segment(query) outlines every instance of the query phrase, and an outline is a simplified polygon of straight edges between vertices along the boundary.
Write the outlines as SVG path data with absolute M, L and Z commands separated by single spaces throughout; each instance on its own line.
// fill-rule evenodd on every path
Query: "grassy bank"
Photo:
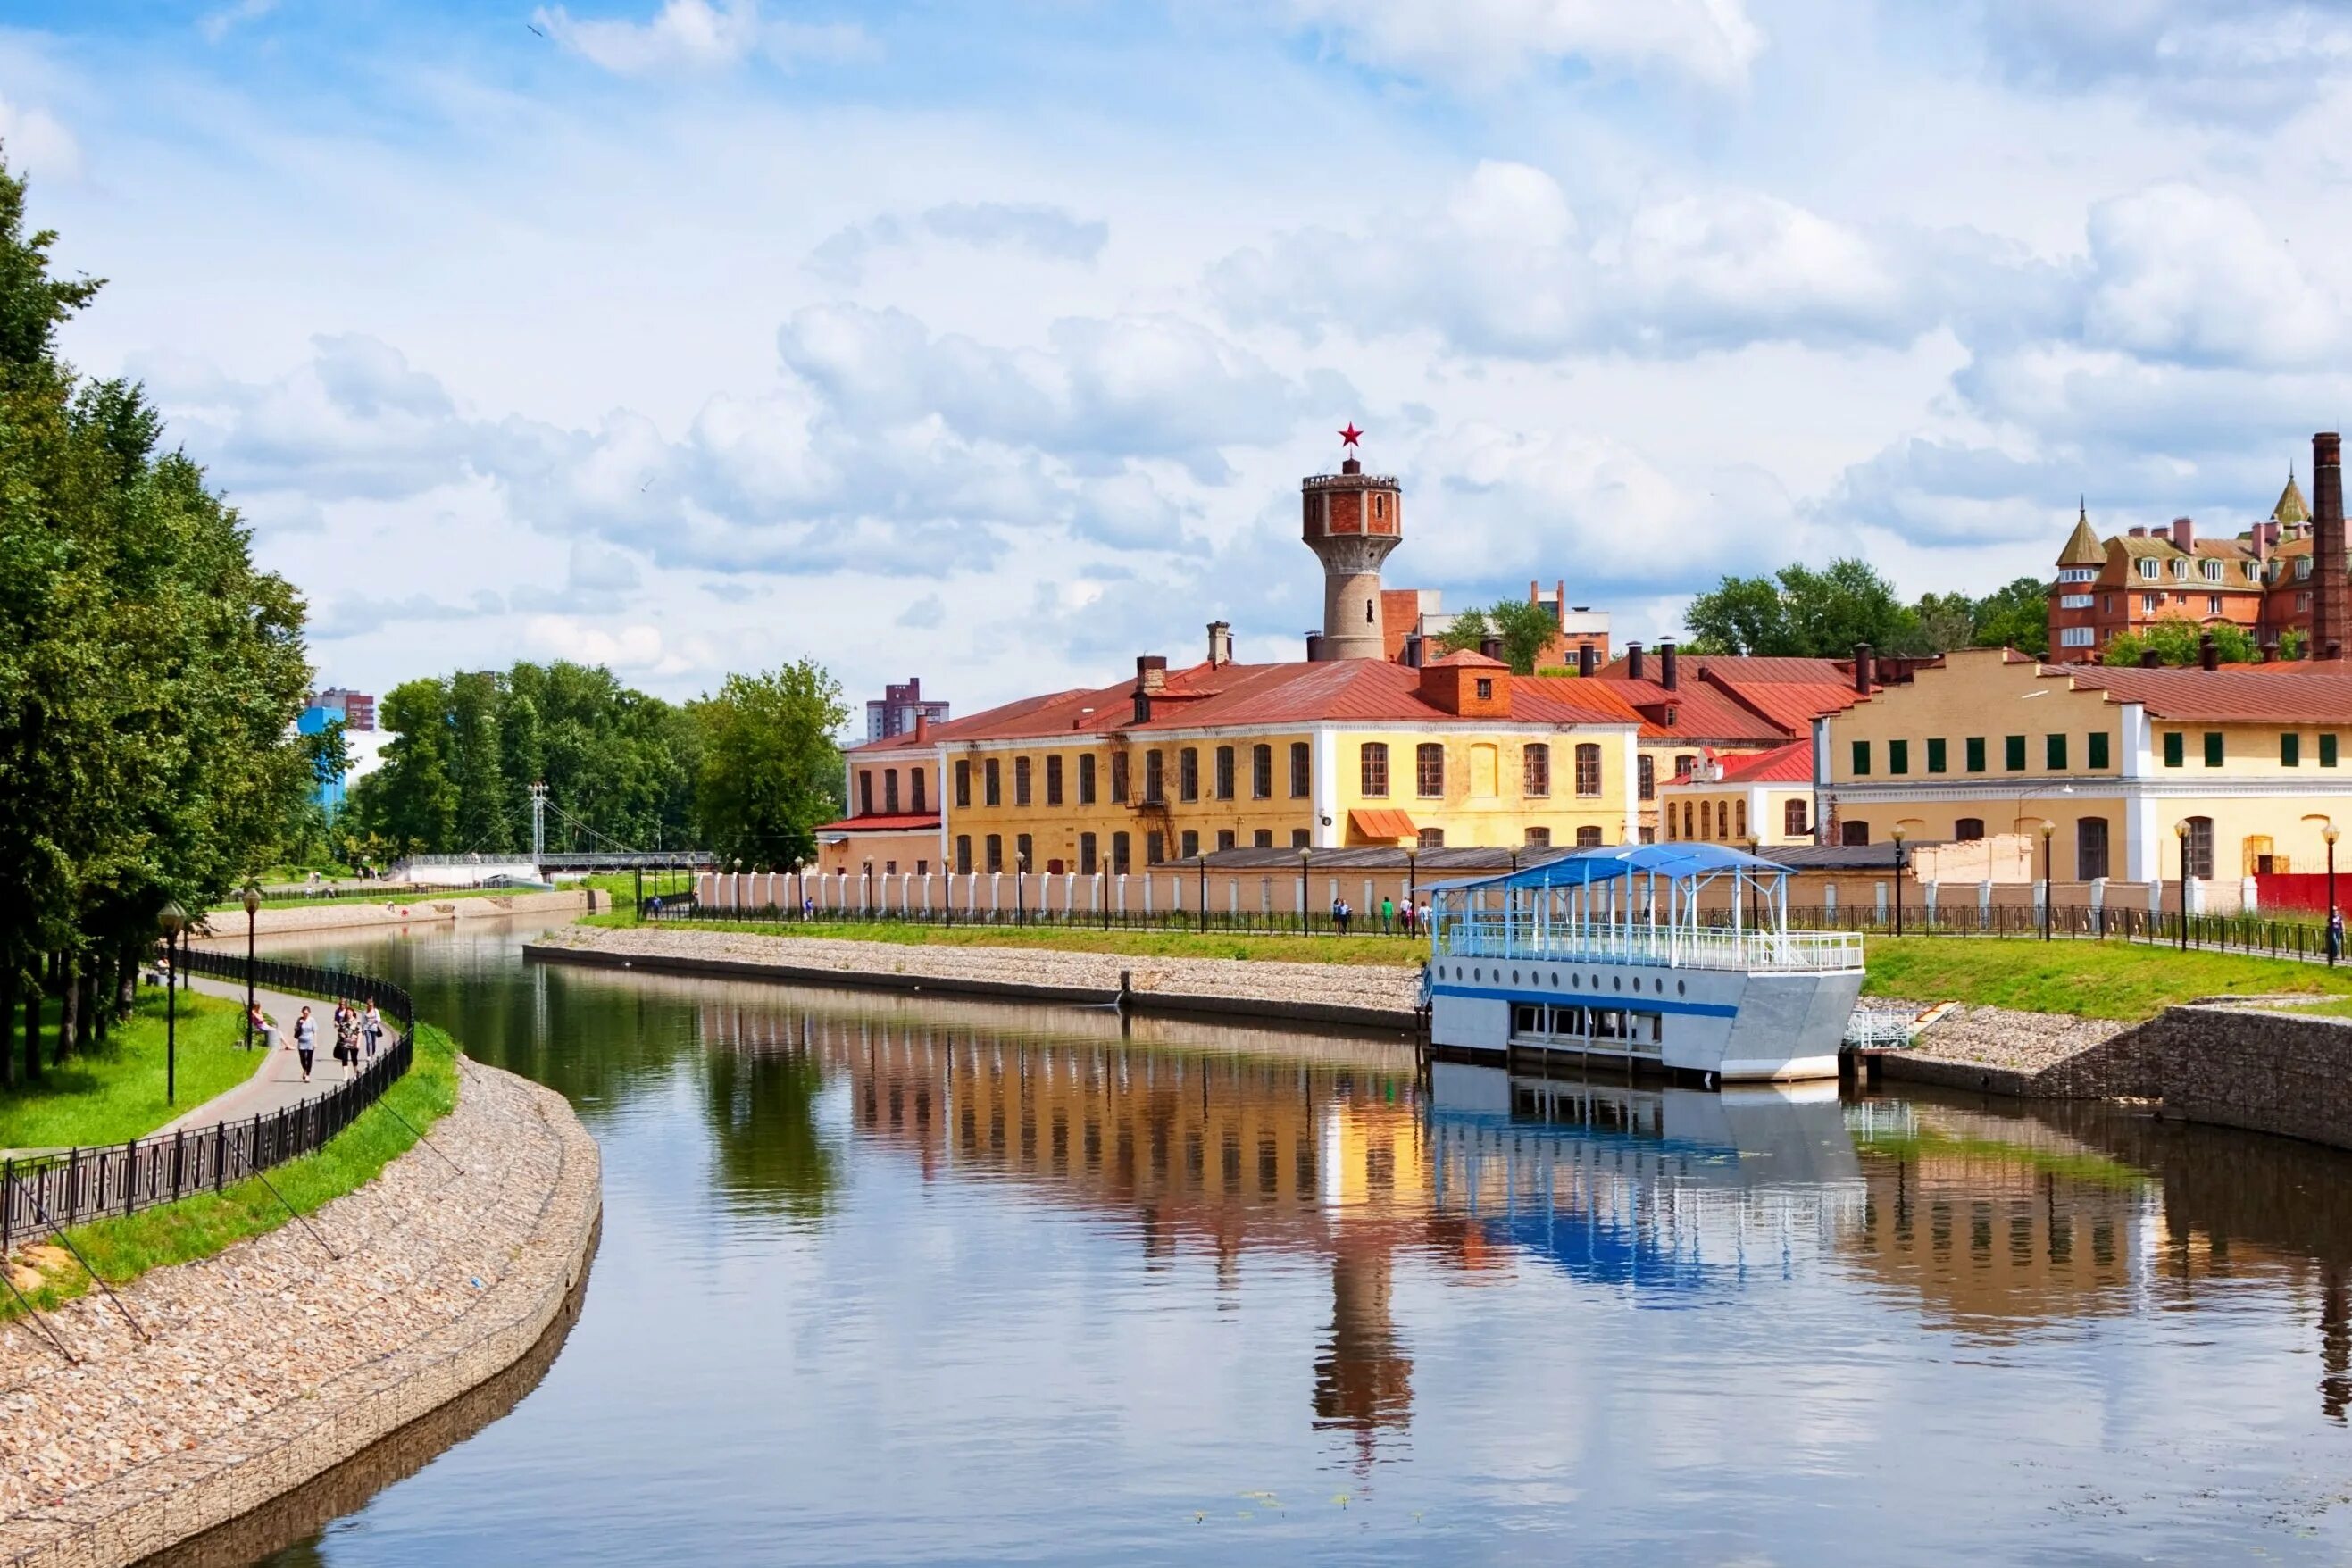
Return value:
M 152 1268 L 212 1256 L 244 1239 L 276 1229 L 289 1219 L 287 1205 L 305 1215 L 366 1184 L 416 1141 L 400 1117 L 425 1131 L 455 1107 L 457 1087 L 455 1044 L 444 1031 L 420 1026 L 413 1068 L 381 1100 L 321 1150 L 267 1173 L 285 1204 L 258 1180 L 250 1179 L 126 1217 L 101 1220 L 70 1232 L 77 1247 L 109 1283 L 121 1286 Z M 60 1249 L 44 1255 L 37 1283 L 18 1277 L 19 1285 L 37 1306 L 47 1308 L 89 1289 L 89 1277 Z M 12 1297 L 0 1303 L 0 1321 L 21 1310 Z
M 2352 966 L 2333 970 L 2306 963 L 2129 943 L 1971 938 L 1868 938 L 1865 993 L 1927 1002 L 1951 1001 L 2103 1019 L 2135 1021 L 2153 1016 L 2168 1006 L 2206 996 L 2297 994 L 2316 997 L 2352 996 Z
M 1014 948 L 1127 954 L 1139 957 L 1223 959 L 1416 966 L 1426 954 L 1426 944 L 1391 937 L 1260 934 L 1017 926 L 943 926 L 856 921 L 818 921 L 775 924 L 698 920 L 663 927 L 698 931 L 737 931 L 769 935 L 871 942 L 897 945 Z M 580 924 L 627 928 L 640 924 L 625 910 L 583 917 Z
M 89 1046 L 58 1067 L 46 1067 L 39 1081 L 0 1092 L 0 1148 L 44 1148 L 124 1142 L 152 1131 L 181 1112 L 243 1082 L 258 1066 L 257 1056 L 243 1049 L 243 1007 L 232 1002 L 185 991 L 179 995 L 177 1030 L 177 1105 L 165 1104 L 166 998 L 161 988 L 141 988 L 133 1017 L 114 1026 L 107 1042 Z M 57 1010 L 53 1004 L 47 1010 L 47 1027 L 54 1028 Z
M 1864 994 L 1932 1002 L 1948 1001 L 2105 1019 L 2136 1020 L 2152 1016 L 2167 1006 L 2206 996 L 2299 994 L 2319 1001 L 2343 996 L 2352 1011 L 2352 964 L 2336 970 L 2293 961 L 2126 943 L 2000 938 L 1870 936 Z M 1207 958 L 1414 966 L 1426 955 L 1425 944 L 1396 938 L 1202 933 L 1181 931 L 1099 930 L 1055 927 L 940 926 L 840 921 L 780 924 L 698 921 L 665 929 L 734 931 L 915 945 L 1039 949 L 1124 954 L 1143 958 Z M 639 924 L 625 909 L 582 919 L 581 924 L 625 928 Z

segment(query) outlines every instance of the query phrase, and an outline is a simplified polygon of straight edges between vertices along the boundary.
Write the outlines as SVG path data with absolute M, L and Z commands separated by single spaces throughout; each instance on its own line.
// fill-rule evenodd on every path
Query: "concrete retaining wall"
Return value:
M 447 898 L 421 895 L 365 903 L 331 903 L 264 909 L 253 918 L 256 934 L 268 935 L 370 927 L 396 928 L 416 924 L 516 915 L 593 912 L 610 906 L 609 899 L 593 889 L 581 889 L 533 893 L 481 894 Z M 241 942 L 246 933 L 246 915 L 238 910 L 211 911 L 209 935 L 194 939 L 219 944 Z

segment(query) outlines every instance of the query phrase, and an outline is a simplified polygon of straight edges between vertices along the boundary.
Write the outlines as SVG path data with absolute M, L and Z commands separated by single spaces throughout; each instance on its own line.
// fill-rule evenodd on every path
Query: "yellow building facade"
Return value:
M 2050 876 L 2058 880 L 2214 881 L 2324 867 L 2327 826 L 2352 825 L 2352 761 L 2344 751 L 2352 729 L 2352 679 L 2307 663 L 2202 670 L 2050 667 L 2003 650 L 1965 650 L 1816 724 L 1815 766 L 1825 842 L 1853 844 L 1972 839 L 2010 833 L 2048 839 Z

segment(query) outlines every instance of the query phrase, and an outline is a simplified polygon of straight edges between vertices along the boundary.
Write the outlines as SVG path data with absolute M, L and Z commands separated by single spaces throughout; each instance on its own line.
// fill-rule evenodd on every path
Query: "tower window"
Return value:
M 1369 597 L 1366 602 L 1365 621 L 1369 624 L 1372 623 L 1375 617 L 1374 602 Z

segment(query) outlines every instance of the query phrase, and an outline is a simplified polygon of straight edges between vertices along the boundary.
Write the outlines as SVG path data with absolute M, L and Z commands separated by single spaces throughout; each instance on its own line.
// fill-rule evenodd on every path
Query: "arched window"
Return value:
M 1955 837 L 1957 841 L 1966 842 L 1981 840 L 1985 836 L 1983 820 L 1972 817 L 1958 818 L 1955 826 Z
M 885 786 L 885 797 L 884 809 L 887 814 L 897 815 L 899 811 L 899 774 L 896 768 L 885 770 L 884 777 Z
M 1366 604 L 1365 622 L 1371 625 L 1375 619 L 1375 602 L 1368 597 Z
M 1696 837 L 1694 828 L 1694 810 L 1692 803 L 1685 801 L 1683 806 L 1683 815 L 1682 836 L 1686 841 Z
M 1442 798 L 1445 791 L 1445 748 L 1443 742 L 1423 742 L 1416 747 L 1416 773 L 1417 794 L 1423 798 Z
M 1575 792 L 1579 797 L 1597 797 L 1601 794 L 1601 747 L 1594 743 L 1579 743 L 1575 749 Z
M 871 769 L 860 769 L 858 775 L 859 795 L 858 816 L 869 816 L 874 814 L 873 781 Z
M 1860 821 L 1847 821 L 1841 825 L 1840 842 L 1846 847 L 1864 847 L 1870 843 L 1870 830 L 1867 823 Z
M 1389 792 L 1389 763 L 1388 748 L 1385 742 L 1365 742 L 1360 747 L 1360 794 L 1369 798 L 1385 798 Z
M 2189 878 L 2200 880 L 2210 879 L 2214 874 L 2213 848 L 2214 841 L 2212 818 L 2196 816 L 2186 820 L 2187 832 L 2180 837 L 2182 874 Z
M 1637 758 L 1637 773 L 1639 800 L 1649 801 L 1655 799 L 1656 779 L 1655 757 L 1648 753 L 1642 753 Z
M 1748 810 L 1745 799 L 1741 799 L 1735 803 L 1736 817 L 1736 826 L 1732 837 L 1738 840 L 1745 840 L 1748 836 Z
M 1808 803 L 1801 797 L 1785 802 L 1783 829 L 1784 837 L 1798 837 L 1808 836 Z

